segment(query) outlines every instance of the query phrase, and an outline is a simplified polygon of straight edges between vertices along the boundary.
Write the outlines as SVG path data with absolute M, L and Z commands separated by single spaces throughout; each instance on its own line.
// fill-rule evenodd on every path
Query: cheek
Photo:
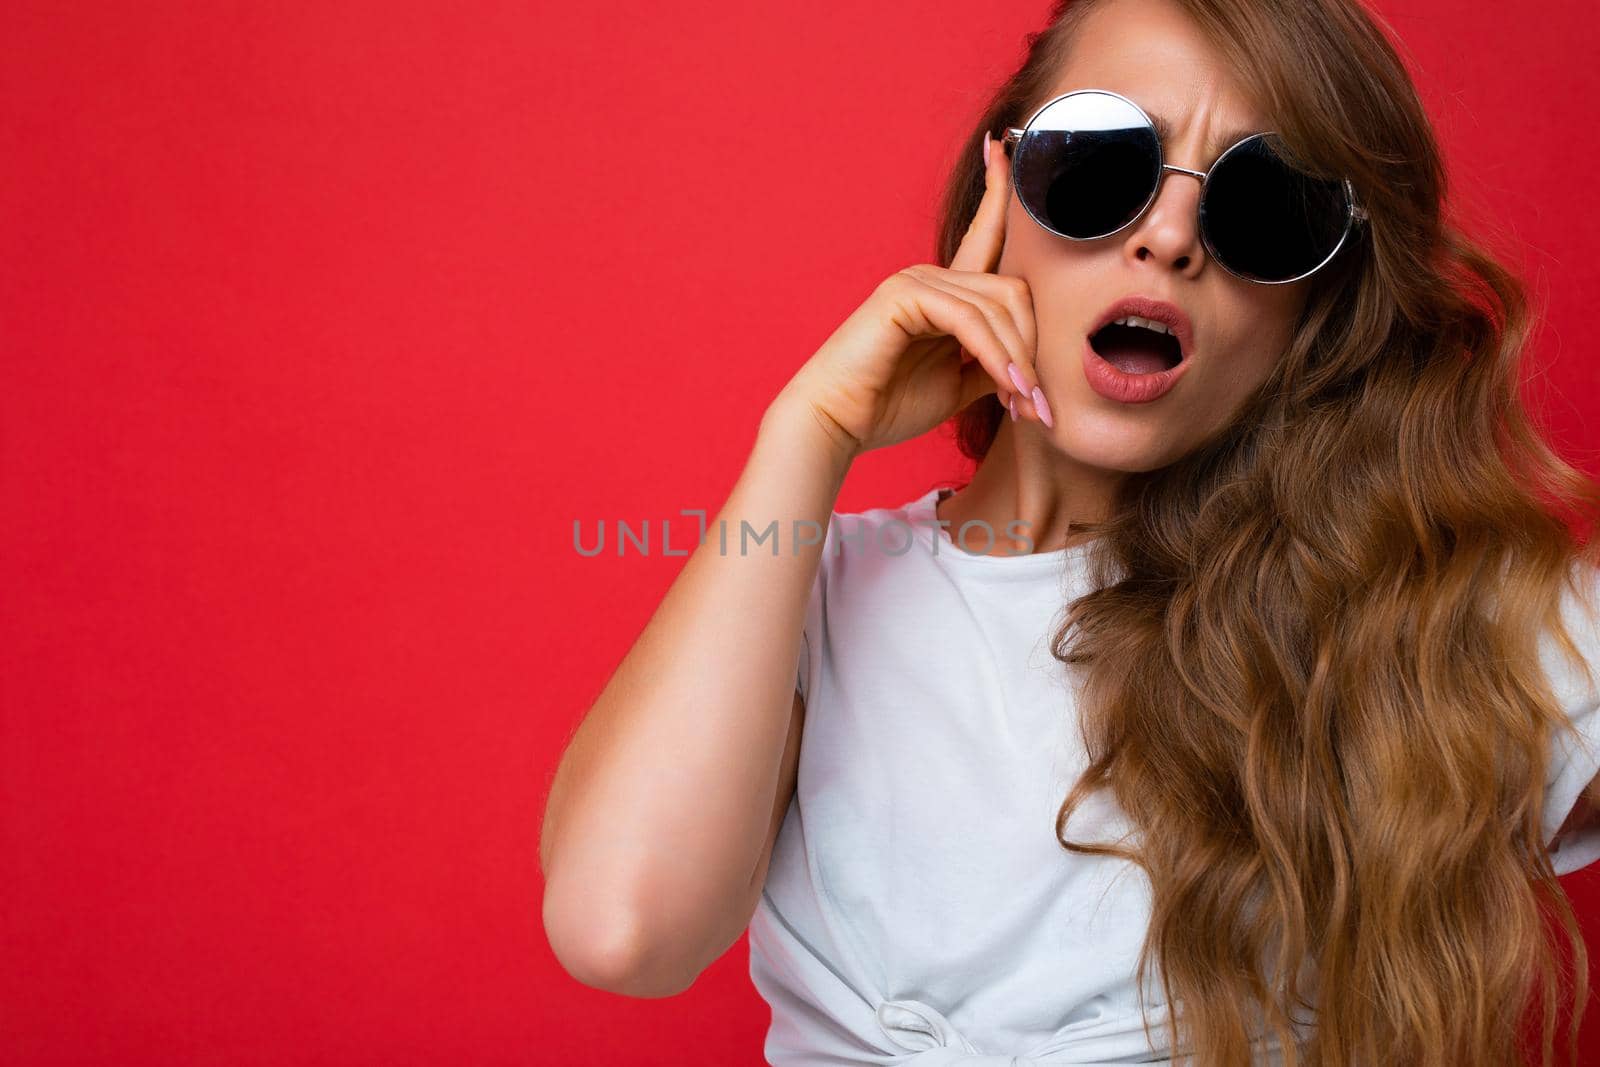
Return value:
M 1231 383 L 1230 391 L 1240 394 L 1239 399 L 1261 386 L 1282 363 L 1295 334 L 1297 319 L 1304 307 L 1308 283 L 1300 282 L 1265 293 L 1248 288 L 1237 298 L 1220 300 L 1217 322 L 1237 324 L 1241 327 L 1230 331 L 1231 336 L 1217 345 L 1221 357 L 1210 360 L 1213 370 L 1227 373 L 1221 378 Z
M 1108 253 L 1089 244 L 1075 245 L 1041 229 L 1013 197 L 1008 209 L 1005 241 L 997 269 L 1001 273 L 1022 278 L 1029 285 L 1035 322 L 1039 332 L 1039 362 L 1076 354 L 1084 341 L 1083 330 L 1098 308 L 1091 295 L 1103 289 L 1110 264 L 1105 259 Z
M 1232 391 L 1243 393 L 1256 389 L 1270 374 L 1281 357 L 1281 345 L 1272 342 L 1264 343 L 1261 337 L 1251 336 L 1238 339 L 1225 347 L 1225 358 L 1216 361 L 1215 369 L 1226 373 L 1220 380 L 1229 384 Z
M 1004 238 L 998 271 L 1028 278 L 1030 270 L 1037 269 L 1048 260 L 1051 251 L 1050 243 L 1059 239 L 1041 229 L 1013 195 L 1009 200 L 1006 213 Z
M 1192 386 L 1187 433 L 1196 441 L 1208 438 L 1233 423 L 1247 402 L 1273 374 L 1283 358 L 1287 338 L 1246 335 L 1223 340 L 1192 368 L 1186 384 Z

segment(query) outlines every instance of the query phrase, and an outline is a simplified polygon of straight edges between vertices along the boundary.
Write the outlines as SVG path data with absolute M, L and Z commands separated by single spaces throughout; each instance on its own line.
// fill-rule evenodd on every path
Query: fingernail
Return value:
M 1053 428 L 1053 418 L 1049 406 L 1041 389 L 1035 386 L 1031 394 L 1035 408 L 1044 424 L 1048 427 Z
M 984 133 L 983 150 L 983 155 L 985 170 L 989 167 L 991 140 L 989 132 L 986 129 Z
M 1016 409 L 1016 398 L 1014 393 L 1009 399 L 1008 406 L 1011 420 L 1014 422 L 1018 421 L 1018 417 Z
M 1026 394 L 1029 392 L 1029 388 L 1019 371 L 1015 363 L 1012 362 L 1007 364 L 1007 371 L 1013 383 L 1019 392 Z

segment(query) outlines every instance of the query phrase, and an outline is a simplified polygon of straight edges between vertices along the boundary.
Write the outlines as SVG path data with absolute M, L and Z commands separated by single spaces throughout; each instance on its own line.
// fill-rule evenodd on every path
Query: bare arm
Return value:
M 793 688 L 804 615 L 822 550 L 821 537 L 853 456 L 925 433 L 983 395 L 996 394 L 1019 417 L 1034 418 L 1036 335 L 1030 292 L 1022 279 L 997 273 L 1010 186 L 1004 154 L 990 152 L 983 202 L 948 268 L 918 263 L 886 278 L 809 359 L 764 413 L 752 452 L 728 499 L 574 736 L 560 763 L 546 808 L 539 853 L 546 880 L 542 917 L 552 948 L 571 975 L 592 986 L 635 996 L 668 996 L 683 990 L 736 940 L 753 915 L 782 816 L 793 792 L 804 708 Z M 779 553 L 765 545 L 741 555 L 739 533 L 745 520 L 758 532 L 778 522 Z M 811 520 L 816 543 L 795 550 L 794 523 Z M 729 551 L 721 553 L 718 521 L 727 522 Z
M 821 554 L 820 542 L 850 460 L 807 407 L 781 394 L 764 416 L 748 461 L 724 505 L 575 734 L 559 766 L 546 808 L 539 855 L 546 879 L 543 919 L 552 948 L 567 970 L 585 984 L 638 996 L 666 996 L 680 991 L 735 942 L 754 912 L 776 831 L 792 793 L 802 705 L 793 685 L 804 613 Z M 757 533 L 778 521 L 778 554 L 769 540 L 740 553 L 741 519 Z M 812 520 L 801 532 L 819 544 L 796 546 L 794 520 Z M 717 521 L 726 521 L 728 552 L 720 552 Z

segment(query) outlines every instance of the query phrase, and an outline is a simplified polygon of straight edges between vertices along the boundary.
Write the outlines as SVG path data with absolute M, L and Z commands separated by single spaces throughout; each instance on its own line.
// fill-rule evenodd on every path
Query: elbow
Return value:
M 547 941 L 561 966 L 573 979 L 590 988 L 630 997 L 650 999 L 672 997 L 689 989 L 699 973 L 681 965 L 643 933 L 640 922 L 604 916 L 593 907 L 593 899 L 577 902 L 577 908 L 563 907 L 561 894 L 547 881 L 542 910 L 542 919 Z

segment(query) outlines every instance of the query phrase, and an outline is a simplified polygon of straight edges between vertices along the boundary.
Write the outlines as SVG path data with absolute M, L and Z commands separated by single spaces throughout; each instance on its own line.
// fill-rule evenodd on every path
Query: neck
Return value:
M 1003 555 L 1024 550 L 1027 544 L 1012 536 L 1013 530 L 1032 541 L 1032 552 L 1054 551 L 1092 538 L 1079 532 L 1068 537 L 1068 521 L 1099 521 L 1107 517 L 1116 490 L 1126 474 L 1080 464 L 1046 441 L 1044 427 L 1003 419 L 995 439 L 968 485 L 937 506 L 937 518 L 950 521 L 947 529 L 953 537 L 964 522 L 980 520 L 995 532 L 995 543 L 990 555 Z

